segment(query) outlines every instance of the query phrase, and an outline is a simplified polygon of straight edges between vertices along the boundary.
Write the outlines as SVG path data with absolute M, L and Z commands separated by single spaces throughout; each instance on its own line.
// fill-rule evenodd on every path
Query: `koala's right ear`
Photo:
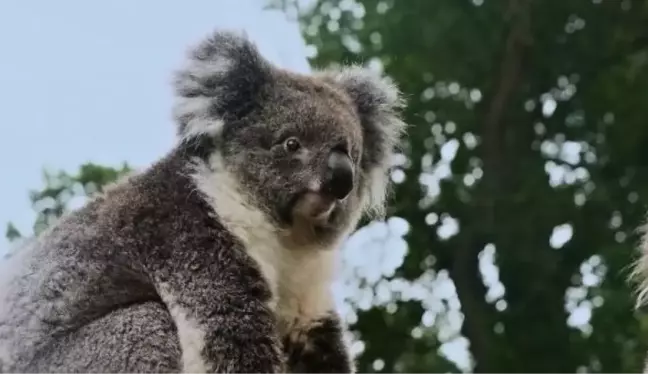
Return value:
M 403 121 L 401 112 L 405 105 L 405 101 L 400 91 L 394 82 L 386 76 L 359 66 L 351 66 L 335 69 L 329 69 L 318 73 L 319 76 L 343 89 L 349 97 L 355 106 L 361 121 L 364 140 L 362 167 L 366 175 L 366 187 L 369 199 L 367 210 L 380 214 L 383 213 L 389 179 L 388 173 L 395 148 L 408 125 Z
M 254 100 L 271 77 L 271 65 L 260 54 L 255 46 L 244 33 L 238 33 L 231 31 L 216 31 L 189 52 L 189 60 L 185 68 L 177 72 L 175 78 L 175 89 L 178 100 L 174 109 L 174 116 L 179 126 L 178 133 L 183 138 L 193 137 L 202 134 L 214 136 L 220 133 L 225 122 L 230 119 L 240 118 L 250 111 L 258 100 Z

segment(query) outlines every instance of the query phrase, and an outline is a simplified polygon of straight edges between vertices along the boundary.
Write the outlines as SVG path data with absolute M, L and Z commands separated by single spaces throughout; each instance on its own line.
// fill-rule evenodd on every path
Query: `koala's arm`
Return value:
M 160 271 L 155 276 L 160 295 L 167 306 L 176 325 L 182 352 L 182 362 L 183 372 L 229 372 L 270 373 L 283 372 L 283 359 L 280 342 L 276 330 L 275 318 L 268 306 L 270 294 L 259 272 L 249 264 L 243 252 L 237 253 L 237 248 L 228 248 L 227 253 L 211 251 L 191 251 L 180 258 L 170 259 L 176 266 L 172 271 Z
M 312 321 L 306 325 L 293 331 L 284 338 L 284 350 L 287 358 L 286 365 L 290 372 L 299 373 L 355 373 L 355 366 L 343 340 L 343 329 L 339 316 L 332 310 L 326 315 L 316 320 Z

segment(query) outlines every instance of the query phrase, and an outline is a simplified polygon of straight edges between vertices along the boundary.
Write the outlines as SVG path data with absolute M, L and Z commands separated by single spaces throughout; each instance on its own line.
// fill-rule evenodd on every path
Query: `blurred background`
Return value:
M 303 72 L 341 63 L 361 63 L 395 78 L 409 102 L 405 115 L 410 127 L 391 176 L 396 186 L 386 221 L 365 222 L 341 249 L 342 272 L 335 286 L 339 311 L 350 326 L 348 337 L 361 372 L 640 372 L 648 349 L 648 321 L 645 311 L 635 310 L 628 273 L 637 252 L 638 232 L 648 208 L 648 1 L 614 0 L 235 0 L 178 2 L 145 0 L 108 2 L 11 0 L 0 2 L 0 124 L 0 167 L 4 175 L 0 184 L 0 224 L 6 225 L 6 240 L 0 243 L 0 252 L 6 255 L 66 212 L 74 209 L 122 173 L 147 166 L 173 145 L 171 72 L 178 67 L 187 49 L 216 27 L 244 28 L 266 56 L 279 66 Z

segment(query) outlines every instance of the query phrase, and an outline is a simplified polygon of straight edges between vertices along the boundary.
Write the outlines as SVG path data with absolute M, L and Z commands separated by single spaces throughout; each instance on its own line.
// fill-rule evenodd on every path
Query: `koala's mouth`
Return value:
M 292 205 L 291 214 L 293 224 L 297 221 L 308 223 L 316 227 L 324 227 L 328 225 L 334 217 L 338 201 L 335 197 L 320 193 L 308 191 L 298 195 L 295 199 Z

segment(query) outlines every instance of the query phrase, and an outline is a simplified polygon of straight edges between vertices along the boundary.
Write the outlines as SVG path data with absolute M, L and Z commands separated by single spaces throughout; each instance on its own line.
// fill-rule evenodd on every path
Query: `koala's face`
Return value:
M 271 82 L 259 97 L 260 106 L 240 120 L 231 121 L 222 131 L 223 142 L 222 151 L 225 162 L 236 175 L 240 176 L 245 187 L 252 193 L 279 225 L 284 227 L 309 226 L 320 236 L 338 231 L 349 222 L 354 212 L 360 209 L 361 195 L 363 134 L 360 119 L 349 97 L 322 79 L 298 76 L 278 71 L 271 78 Z
M 200 144 L 197 154 L 206 158 L 218 151 L 227 170 L 237 177 L 245 193 L 282 229 L 297 231 L 309 240 L 319 242 L 336 237 L 355 225 L 363 211 L 379 208 L 384 199 L 390 157 L 397 139 L 404 127 L 395 110 L 401 104 L 398 92 L 389 82 L 362 69 L 352 68 L 340 71 L 329 71 L 307 76 L 290 73 L 273 67 L 259 55 L 255 47 L 244 38 L 231 33 L 217 33 L 192 52 L 190 67 L 178 74 L 177 87 L 181 100 L 176 112 L 181 135 L 193 144 Z

